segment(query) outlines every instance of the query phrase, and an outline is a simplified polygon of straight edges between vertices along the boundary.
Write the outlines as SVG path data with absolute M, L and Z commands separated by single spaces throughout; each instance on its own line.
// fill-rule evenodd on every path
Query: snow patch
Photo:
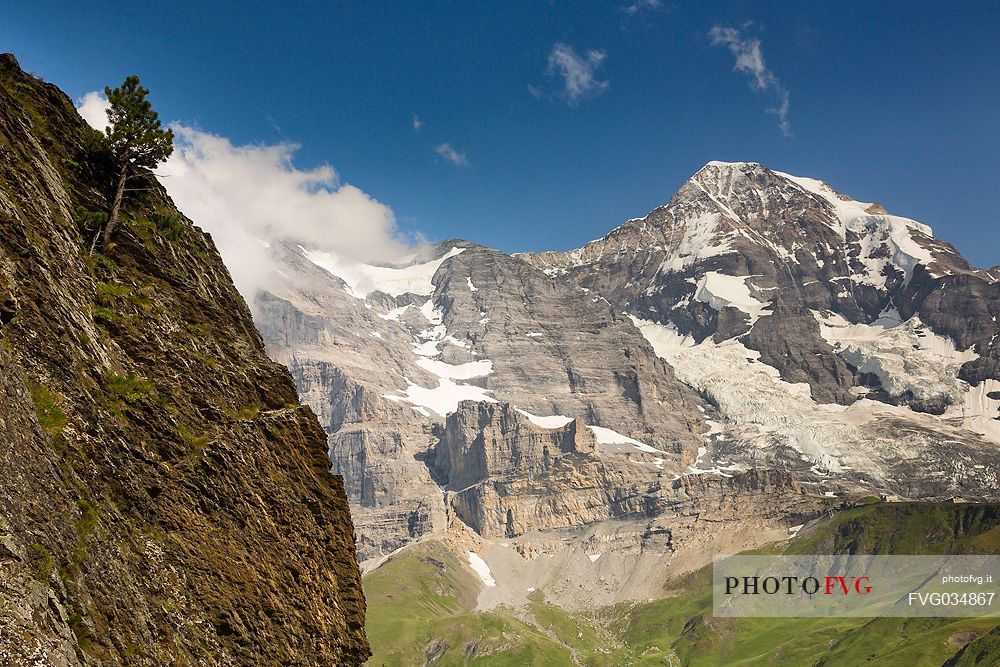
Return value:
M 423 408 L 443 417 L 457 410 L 459 403 L 463 401 L 488 402 L 498 402 L 491 395 L 492 391 L 473 385 L 457 384 L 449 378 L 441 378 L 436 388 L 425 388 L 412 382 L 408 378 L 404 378 L 408 384 L 406 391 L 401 395 L 384 395 L 386 399 L 405 402 Z
M 721 311 L 727 306 L 736 308 L 750 315 L 751 324 L 755 323 L 761 316 L 771 314 L 762 311 L 770 305 L 756 299 L 751 293 L 746 283 L 747 277 L 731 276 L 710 270 L 704 274 L 697 284 L 694 299 L 706 303 L 716 310 Z
M 408 293 L 426 296 L 433 294 L 435 288 L 432 282 L 433 277 L 445 260 L 463 253 L 465 249 L 454 247 L 440 258 L 431 261 L 400 267 L 386 267 L 352 262 L 334 253 L 309 249 L 299 246 L 302 253 L 309 261 L 346 283 L 348 293 L 357 298 L 364 299 L 370 294 L 377 291 L 393 296 L 401 296 Z
M 389 321 L 391 320 L 400 321 L 402 317 L 410 306 L 409 304 L 395 308 L 384 314 L 377 314 L 379 318 Z
M 960 351 L 950 338 L 936 334 L 915 316 L 901 323 L 896 311 L 886 311 L 874 324 L 851 324 L 837 314 L 825 315 L 813 313 L 820 325 L 820 334 L 846 361 L 863 372 L 877 375 L 884 390 L 894 397 L 909 392 L 917 399 L 944 397 L 952 404 L 961 403 L 969 386 L 957 377 L 961 365 L 979 357 L 972 349 Z
M 740 465 L 729 466 L 714 462 L 710 460 L 705 460 L 708 454 L 708 449 L 703 446 L 698 448 L 696 459 L 693 465 L 689 467 L 687 474 L 711 474 L 728 478 L 733 476 L 727 473 L 731 472 L 744 470 Z M 712 463 L 711 467 L 702 467 L 708 463 Z
M 492 360 L 486 359 L 454 365 L 423 356 L 416 360 L 417 365 L 440 378 L 444 379 L 463 380 L 488 376 L 493 372 Z
M 433 325 L 438 325 L 442 323 L 444 315 L 444 313 L 434 304 L 433 299 L 430 299 L 419 307 L 419 311 L 428 322 Z
M 1000 394 L 1000 381 L 993 379 L 988 379 L 975 386 L 966 385 L 967 389 L 960 400 L 946 411 L 944 417 L 949 418 L 953 417 L 961 418 L 964 426 L 968 429 L 987 437 L 996 443 L 1000 443 L 1000 421 L 996 418 L 1000 417 L 1000 400 L 989 398 L 988 393 Z
M 543 428 L 550 429 L 560 428 L 575 420 L 574 418 L 561 415 L 543 416 L 538 416 L 516 407 L 516 411 L 523 415 L 532 423 Z
M 644 443 L 626 436 L 608 428 L 591 425 L 586 425 L 593 433 L 598 444 L 615 445 L 629 445 L 641 452 L 665 454 L 666 453 L 656 449 Z
M 469 565 L 479 576 L 485 586 L 490 587 L 496 586 L 496 582 L 488 565 L 479 555 L 469 550 L 468 555 Z

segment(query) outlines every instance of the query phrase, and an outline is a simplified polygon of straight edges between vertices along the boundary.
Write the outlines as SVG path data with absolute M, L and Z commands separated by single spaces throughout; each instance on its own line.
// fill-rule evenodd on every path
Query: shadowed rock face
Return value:
M 347 500 L 340 478 L 330 475 L 323 432 L 310 408 L 300 406 L 288 371 L 267 359 L 258 333 L 209 237 L 177 214 L 159 186 L 125 203 L 124 221 L 106 254 L 86 255 L 92 228 L 78 209 L 103 210 L 106 200 L 84 145 L 85 125 L 63 92 L 22 72 L 11 55 L 0 57 L 0 553 L 0 664 L 103 665 L 267 665 L 361 664 L 369 654 L 363 628 L 365 609 Z

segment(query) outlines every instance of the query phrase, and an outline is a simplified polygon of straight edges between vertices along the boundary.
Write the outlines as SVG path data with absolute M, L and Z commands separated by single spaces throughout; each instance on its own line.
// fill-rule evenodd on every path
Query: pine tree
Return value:
M 106 225 L 95 235 L 90 248 L 92 253 L 99 239 L 102 246 L 106 248 L 117 223 L 127 181 L 145 169 L 151 169 L 169 157 L 173 150 L 173 131 L 161 129 L 158 113 L 152 109 L 151 103 L 146 98 L 150 91 L 141 86 L 138 77 L 133 75 L 126 78 L 121 86 L 113 89 L 106 87 L 105 94 L 110 104 L 108 113 L 109 123 L 101 140 L 110 155 L 116 174 L 116 184 L 114 198 Z

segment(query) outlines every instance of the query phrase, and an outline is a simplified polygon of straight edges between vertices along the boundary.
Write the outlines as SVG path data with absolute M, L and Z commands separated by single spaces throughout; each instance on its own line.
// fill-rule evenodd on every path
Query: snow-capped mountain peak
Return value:
M 992 274 L 971 268 L 952 247 L 933 238 L 929 227 L 844 195 L 822 181 L 774 171 L 761 164 L 710 162 L 682 185 L 669 202 L 574 251 L 511 256 L 470 243 L 448 240 L 391 266 L 361 264 L 315 250 L 284 246 L 286 274 L 258 303 L 260 326 L 273 356 L 293 369 L 302 398 L 313 405 L 330 435 L 330 456 L 354 503 L 362 554 L 382 555 L 458 517 L 483 536 L 510 536 L 672 508 L 697 478 L 725 479 L 726 489 L 761 482 L 751 468 L 768 467 L 823 497 L 845 487 L 929 498 L 996 487 L 1000 436 L 1000 285 Z

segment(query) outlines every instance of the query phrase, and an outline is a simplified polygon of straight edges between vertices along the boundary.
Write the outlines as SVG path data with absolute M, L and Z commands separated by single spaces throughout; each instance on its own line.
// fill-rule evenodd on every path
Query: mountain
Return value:
M 359 531 L 359 553 L 368 558 L 388 553 L 420 535 L 446 526 L 452 512 L 493 535 L 587 523 L 644 510 L 656 494 L 673 496 L 673 487 L 654 491 L 665 465 L 694 464 L 705 427 L 698 408 L 712 409 L 696 392 L 679 381 L 628 318 L 577 288 L 557 283 L 522 261 L 470 243 L 443 244 L 402 268 L 358 266 L 341 271 L 332 255 L 284 246 L 282 261 L 287 279 L 259 300 L 257 321 L 273 357 L 291 368 L 303 400 L 314 406 L 329 434 L 334 470 L 344 475 Z M 506 481 L 527 483 L 515 490 L 496 487 Z M 482 430 L 491 430 L 490 442 L 474 442 Z
M 858 344 L 852 353 L 842 349 L 855 342 L 861 331 L 839 331 L 849 325 L 873 325 L 885 330 L 900 321 L 948 338 L 956 350 L 976 352 L 948 359 L 960 365 L 958 378 L 974 385 L 1000 378 L 996 317 L 1000 316 L 1000 273 L 971 268 L 952 246 L 935 239 L 926 224 L 888 214 L 880 204 L 858 202 L 820 181 L 773 171 L 759 164 L 711 162 L 694 175 L 667 204 L 641 218 L 630 220 L 603 238 L 575 251 L 524 256 L 534 265 L 596 292 L 638 317 L 668 325 L 700 342 L 710 335 L 716 343 L 739 337 L 788 382 L 808 382 L 814 400 L 847 404 L 854 401 L 859 372 L 867 375 L 862 381 L 885 399 L 937 414 L 962 401 L 951 378 L 939 378 L 946 386 L 920 387 L 881 367 L 882 357 Z
M 98 165 L 87 148 L 87 129 L 69 98 L 55 87 L 22 72 L 12 55 L 0 56 L 0 434 L 0 665 L 358 665 L 370 655 L 364 632 L 365 608 L 347 499 L 341 480 L 329 474 L 325 436 L 310 408 L 300 406 L 288 371 L 266 358 L 263 343 L 210 238 L 177 212 L 154 178 L 126 199 L 121 226 L 105 253 L 88 254 L 89 241 L 107 201 Z
M 871 493 L 908 498 L 992 498 L 997 496 L 1000 384 L 997 343 L 1000 283 L 995 272 L 974 269 L 921 223 L 890 215 L 878 204 L 857 202 L 819 181 L 782 174 L 757 164 L 712 162 L 686 182 L 668 203 L 576 251 L 511 256 L 463 241 L 445 241 L 390 267 L 358 264 L 328 252 L 286 244 L 274 249 L 284 268 L 259 300 L 257 321 L 272 357 L 291 367 L 301 397 L 316 409 L 328 434 L 333 469 L 344 475 L 354 509 L 362 558 L 378 558 L 457 519 L 484 538 L 504 538 L 628 517 L 642 522 L 734 492 L 788 493 L 796 499 L 786 511 L 799 513 L 806 498 Z
M 474 609 L 529 609 L 537 593 L 562 614 L 660 598 L 665 583 L 701 568 L 714 556 L 781 541 L 875 495 L 891 500 L 995 500 L 1000 494 L 1000 370 L 998 360 L 1000 273 L 974 268 L 922 223 L 891 215 L 881 205 L 856 201 L 819 181 L 773 171 L 759 164 L 711 162 L 684 184 L 667 204 L 574 251 L 510 255 L 457 239 L 422 248 L 394 265 L 366 265 L 325 250 L 285 243 L 272 247 L 279 269 L 257 301 L 255 319 L 272 357 L 291 368 L 301 398 L 316 410 L 326 431 L 333 470 L 344 476 L 358 535 L 358 552 L 376 594 L 393 601 L 405 594 L 374 575 L 389 562 L 437 563 L 445 587 L 457 562 L 480 583 Z

